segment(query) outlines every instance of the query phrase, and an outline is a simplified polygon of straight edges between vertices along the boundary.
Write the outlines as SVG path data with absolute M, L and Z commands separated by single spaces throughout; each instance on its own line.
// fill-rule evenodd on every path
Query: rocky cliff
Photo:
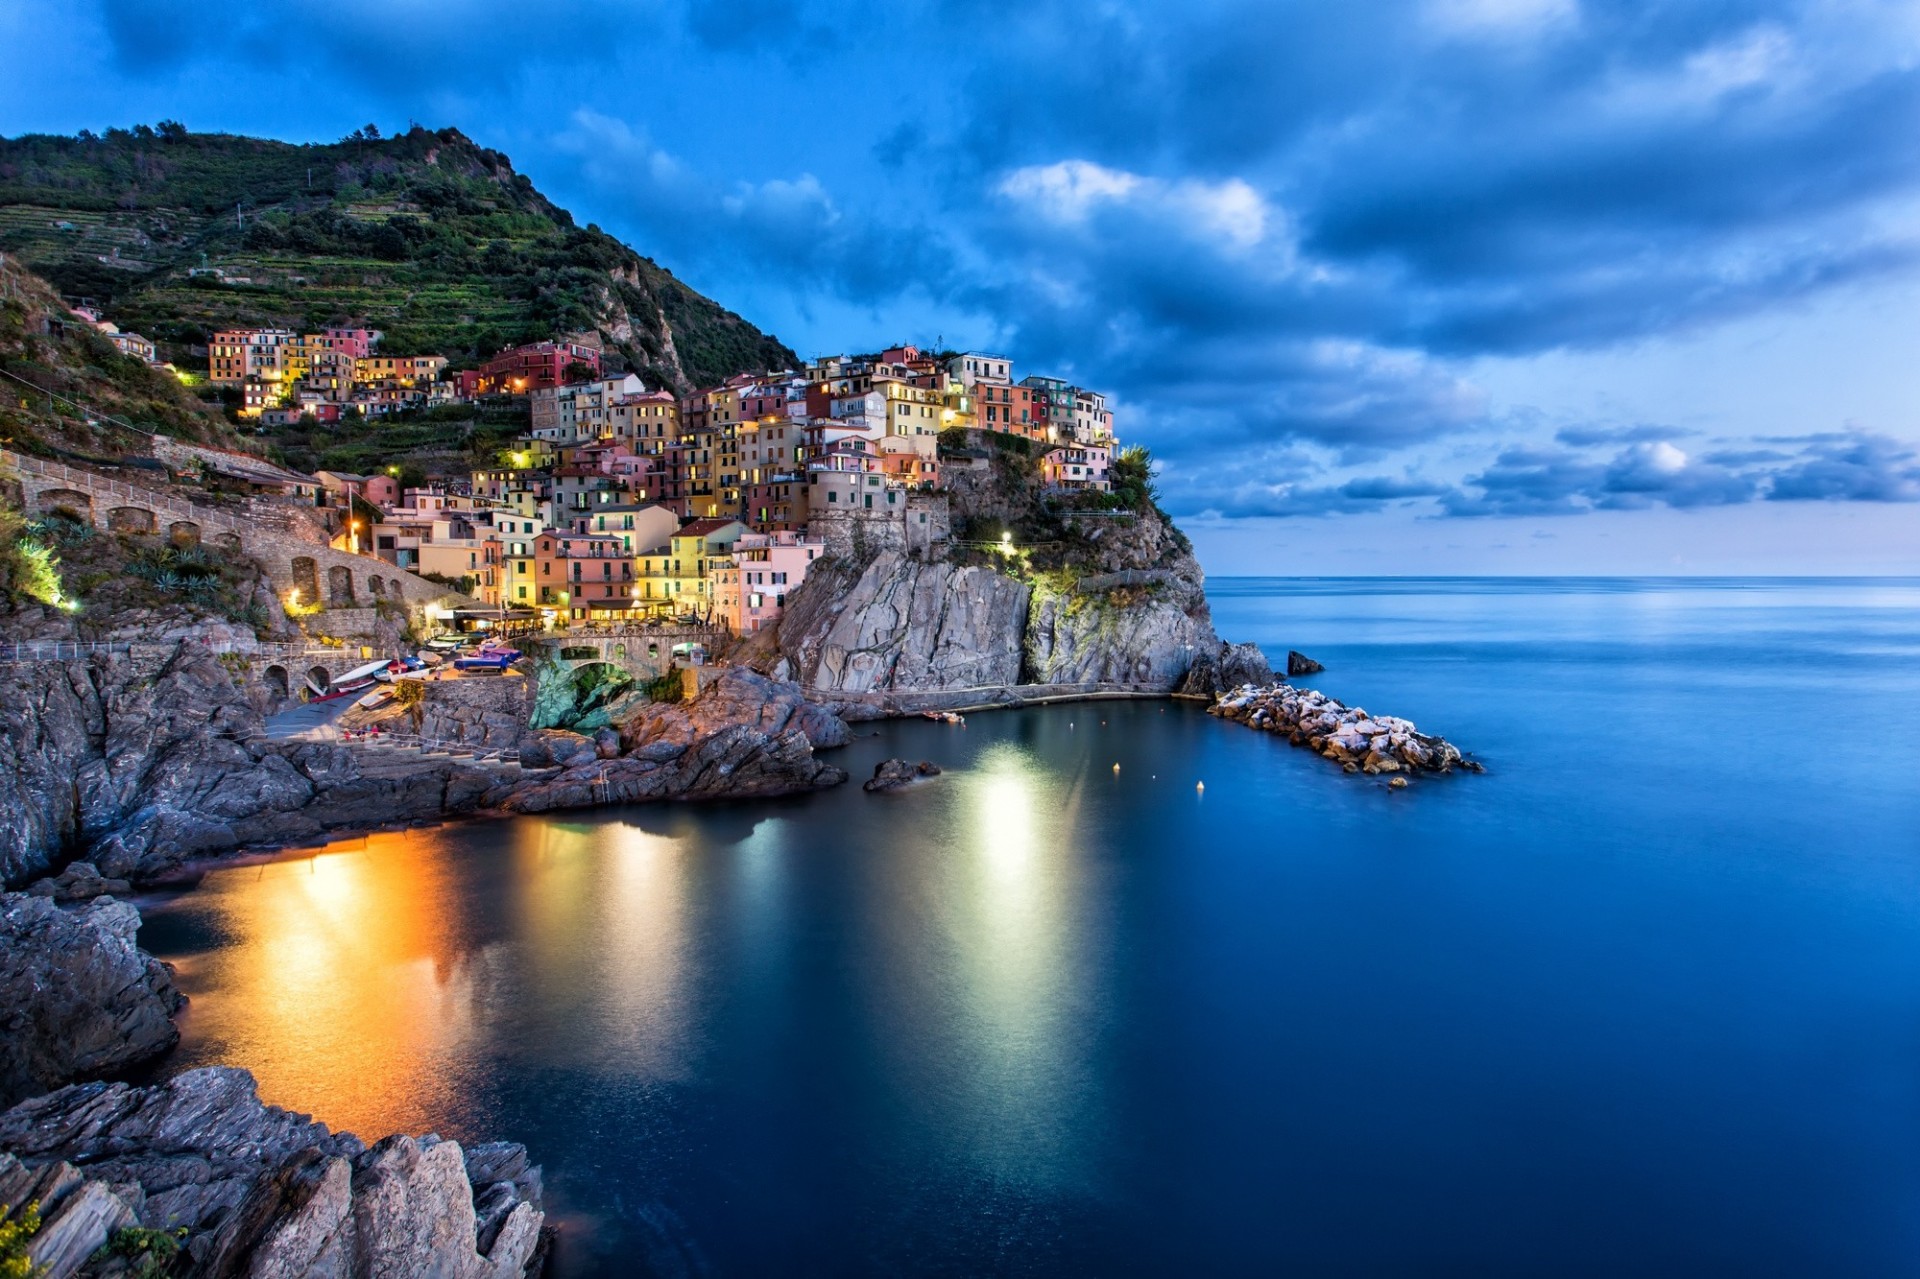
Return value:
M 44 1223 L 28 1249 L 47 1279 L 130 1273 L 102 1250 L 130 1226 L 177 1235 L 180 1252 L 173 1267 L 139 1271 L 241 1279 L 511 1279 L 539 1273 L 545 1255 L 541 1176 L 520 1145 L 501 1143 L 463 1147 L 436 1137 L 393 1136 L 372 1145 L 260 1101 L 253 1078 L 243 1070 L 218 1067 L 187 1072 L 160 1086 L 83 1083 L 25 1102 L 0 1115 L 0 1206 L 38 1202 Z
M 65 911 L 44 897 L 0 893 L 0 1015 L 0 1107 L 77 1080 L 117 1075 L 167 1052 L 179 1038 L 170 1016 L 184 1003 L 165 967 L 138 949 L 134 940 L 141 920 L 133 906 L 106 896 L 79 910 Z
M 1202 675 L 1227 662 L 1248 681 L 1267 677 L 1266 661 L 1250 645 L 1234 650 L 1214 632 L 1200 567 L 1173 524 L 1149 504 L 1135 512 L 1070 514 L 1055 519 L 1044 542 L 1008 541 L 1006 551 L 959 544 L 932 558 L 889 549 L 865 559 L 847 555 L 818 563 L 789 602 L 772 645 L 760 644 L 750 659 L 792 677 L 812 693 L 839 694 L 980 690 L 1019 685 L 1120 684 L 1146 691 L 1173 692 L 1198 668 Z M 977 499 L 981 509 L 1002 512 L 1013 506 L 1002 487 Z M 1190 691 L 1209 692 L 1225 685 L 1207 675 Z M 961 510 L 955 525 L 982 523 L 978 511 Z
M 330 828 L 436 818 L 480 808 L 498 779 L 494 772 L 452 759 L 395 761 L 328 744 L 263 740 L 260 714 L 217 656 L 188 644 L 153 665 L 113 652 L 73 660 L 24 662 L 7 668 L 0 682 L 0 805 L 13 819 L 0 824 L 0 882 L 21 883 L 74 858 L 86 858 L 109 877 L 140 880 L 160 879 L 188 860 L 249 845 L 310 839 Z

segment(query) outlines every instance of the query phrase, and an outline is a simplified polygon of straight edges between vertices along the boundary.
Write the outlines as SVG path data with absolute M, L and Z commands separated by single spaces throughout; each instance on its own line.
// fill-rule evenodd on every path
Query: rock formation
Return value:
M 1323 664 L 1295 650 L 1289 650 L 1286 659 L 1286 673 L 1289 678 L 1324 672 L 1325 668 Z
M 1351 772 L 1380 773 L 1421 772 L 1445 773 L 1457 768 L 1478 773 L 1485 770 L 1441 737 L 1419 733 L 1411 722 L 1391 716 L 1372 716 L 1362 708 L 1350 708 L 1319 691 L 1280 684 L 1267 687 L 1244 685 L 1221 697 L 1208 712 L 1261 730 L 1288 735 L 1292 745 L 1308 747 Z
M 97 1078 L 127 1071 L 169 1050 L 179 1038 L 170 1016 L 184 1003 L 165 967 L 135 946 L 140 919 L 135 907 L 106 896 L 79 910 L 63 910 L 45 897 L 0 893 L 0 1107 L 76 1080 Z
M 261 1102 L 252 1075 L 232 1067 L 189 1071 L 160 1086 L 84 1083 L 30 1100 L 0 1115 L 0 1205 L 39 1201 L 44 1222 L 29 1251 L 53 1279 L 93 1272 L 86 1260 L 118 1230 L 135 1224 L 156 1231 L 184 1230 L 180 1266 L 170 1273 L 252 1279 L 414 1279 L 510 1279 L 538 1273 L 544 1254 L 541 1176 L 522 1147 L 504 1143 L 463 1147 L 436 1137 L 391 1136 L 369 1148 L 357 1138 Z
M 921 761 L 917 764 L 896 758 L 887 760 L 876 766 L 873 776 L 862 785 L 865 791 L 878 793 L 896 791 L 924 778 L 940 775 L 942 770 L 930 761 Z
M 848 741 L 847 725 L 808 702 L 794 685 L 773 680 L 743 668 L 726 668 L 691 703 L 644 703 L 630 708 L 619 723 L 613 758 L 583 735 L 545 729 L 523 748 L 523 759 L 551 759 L 559 772 L 528 778 L 489 800 L 491 804 L 515 812 L 671 798 L 697 799 L 777 795 L 841 784 L 847 774 L 815 758 L 814 749 Z
M 863 561 L 844 556 L 819 562 L 787 604 L 774 647 L 759 650 L 770 665 L 777 659 L 814 695 L 980 690 L 1022 685 L 1119 684 L 1162 693 L 1186 687 L 1209 693 L 1231 686 L 1211 674 L 1225 666 L 1246 679 L 1266 679 L 1271 672 L 1255 647 L 1224 645 L 1214 631 L 1204 591 L 1204 574 L 1172 524 L 1153 509 L 1071 527 L 1071 550 L 1048 551 L 1060 564 L 1036 569 L 1018 555 L 988 556 L 990 564 L 968 562 L 969 557 L 921 559 L 890 549 Z
M 522 811 L 636 799 L 770 795 L 832 784 L 845 778 L 811 752 L 847 741 L 846 725 L 787 685 L 743 670 L 729 671 L 686 707 L 662 707 L 643 701 L 626 707 L 627 727 L 592 737 L 503 723 L 499 699 L 448 698 L 443 716 L 494 747 L 517 739 L 527 769 L 561 768 L 559 776 L 485 766 L 466 759 L 363 749 L 330 742 L 265 740 L 260 717 L 214 655 L 189 645 L 152 670 L 139 669 L 122 654 L 22 664 L 0 683 L 0 804 L 16 818 L 0 825 L 0 883 L 25 883 L 46 875 L 62 852 L 83 858 L 96 878 L 137 883 L 166 879 L 190 862 L 240 848 L 315 840 L 330 830 L 432 820 L 495 809 Z M 519 679 L 463 682 L 523 698 Z M 58 879 L 40 891 L 63 893 Z

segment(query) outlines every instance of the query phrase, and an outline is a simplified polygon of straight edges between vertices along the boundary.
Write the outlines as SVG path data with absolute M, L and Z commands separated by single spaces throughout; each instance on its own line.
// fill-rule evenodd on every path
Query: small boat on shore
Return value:
M 957 712 L 947 711 L 928 710 L 922 712 L 923 717 L 939 722 L 943 722 L 964 727 L 965 723 L 964 717 Z

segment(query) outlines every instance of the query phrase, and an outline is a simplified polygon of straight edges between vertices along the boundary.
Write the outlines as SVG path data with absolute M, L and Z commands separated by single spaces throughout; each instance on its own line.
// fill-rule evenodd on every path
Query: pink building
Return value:
M 1042 482 L 1048 487 L 1060 489 L 1109 491 L 1110 487 L 1108 475 L 1110 451 L 1107 447 L 1096 445 L 1074 445 L 1051 449 L 1041 457 Z
M 731 558 L 718 560 L 709 570 L 709 589 L 715 604 L 715 612 L 736 634 L 745 635 L 760 631 L 779 616 L 790 593 L 799 587 L 814 560 L 825 553 L 824 543 L 793 532 L 743 533 L 734 545 Z

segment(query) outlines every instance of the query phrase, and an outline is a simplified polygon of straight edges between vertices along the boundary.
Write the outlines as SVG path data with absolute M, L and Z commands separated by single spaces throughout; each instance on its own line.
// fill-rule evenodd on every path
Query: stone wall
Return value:
M 947 495 L 935 493 L 908 493 L 899 509 L 876 509 L 816 510 L 809 512 L 808 531 L 825 542 L 825 554 L 864 562 L 885 551 L 900 551 L 917 558 L 932 558 L 950 538 L 950 513 Z
M 332 549 L 306 509 L 292 503 L 256 499 L 233 509 L 195 504 L 182 495 L 0 449 L 0 462 L 17 474 L 25 508 L 30 512 L 66 508 L 105 530 L 165 537 L 187 544 L 204 542 L 229 553 L 243 553 L 257 560 L 280 592 L 299 589 L 303 602 L 365 608 L 383 600 L 412 607 L 446 597 L 448 589 L 378 560 Z

